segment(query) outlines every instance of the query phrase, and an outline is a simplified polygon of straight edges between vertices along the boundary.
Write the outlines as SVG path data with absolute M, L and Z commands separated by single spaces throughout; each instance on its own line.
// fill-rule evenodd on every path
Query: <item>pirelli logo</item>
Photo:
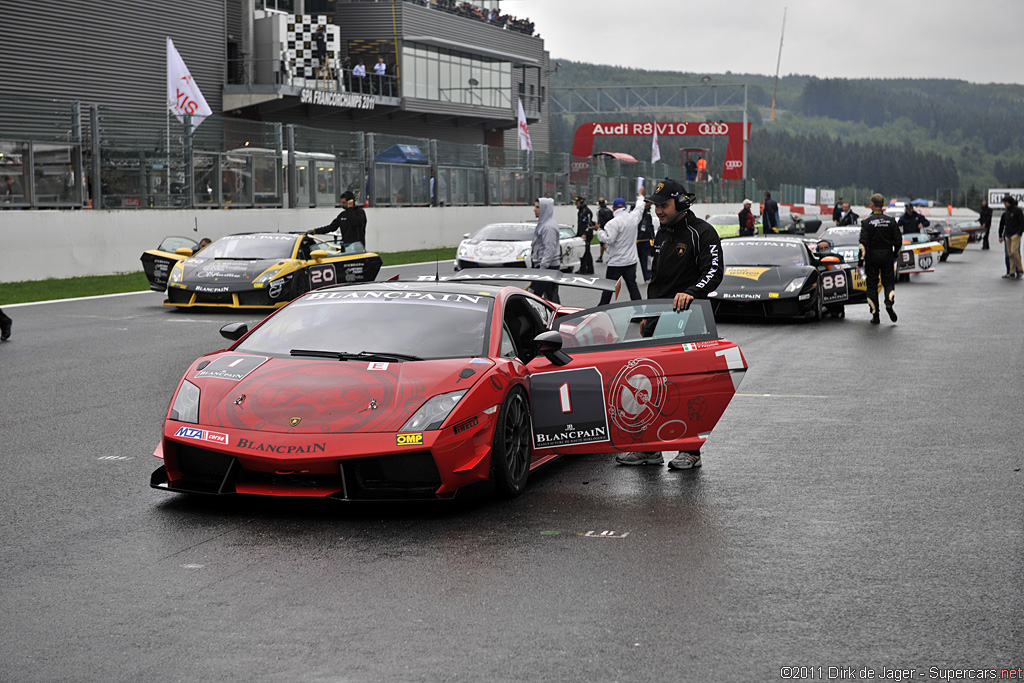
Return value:
M 405 433 L 405 434 L 396 434 L 396 445 L 401 446 L 423 445 L 423 433 Z

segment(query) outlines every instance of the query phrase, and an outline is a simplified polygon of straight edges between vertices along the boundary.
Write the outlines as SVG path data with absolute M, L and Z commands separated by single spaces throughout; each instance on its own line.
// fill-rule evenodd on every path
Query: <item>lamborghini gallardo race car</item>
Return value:
M 723 316 L 740 316 L 810 318 L 820 321 L 826 309 L 841 316 L 843 305 L 866 302 L 866 286 L 856 263 L 832 263 L 820 261 L 801 238 L 781 236 L 756 236 L 723 240 L 722 249 L 725 268 L 723 280 L 715 292 L 709 295 L 715 314 Z
M 456 271 L 468 268 L 531 268 L 532 264 L 530 257 L 536 223 L 503 223 L 486 225 L 471 236 L 468 232 L 458 247 L 454 267 Z M 584 237 L 577 237 L 574 229 L 565 225 L 559 225 L 560 263 L 560 270 L 564 272 L 572 272 L 579 267 L 585 246 Z
M 688 310 L 675 312 L 671 300 L 633 301 L 584 310 L 561 308 L 507 283 L 487 285 L 487 281 L 552 279 L 559 284 L 612 289 L 615 283 L 599 278 L 513 271 L 475 270 L 422 282 L 395 281 L 330 287 L 307 293 L 248 329 L 244 323 L 227 324 L 220 333 L 235 342 L 230 348 L 200 357 L 190 366 L 175 388 L 155 454 L 163 463 L 151 476 L 152 487 L 173 492 L 333 498 L 338 500 L 445 499 L 476 488 L 494 488 L 507 496 L 521 493 L 532 470 L 563 454 L 645 450 L 695 450 L 700 448 L 728 406 L 748 366 L 737 345 L 719 337 L 708 302 L 696 300 Z
M 832 251 L 840 255 L 845 262 L 856 264 L 862 257 L 862 251 L 859 240 L 861 230 L 860 226 L 846 226 L 842 227 L 831 227 L 824 231 L 814 242 L 823 239 L 830 241 L 833 245 Z
M 248 233 L 222 237 L 196 253 L 199 244 L 185 237 L 167 237 L 158 249 L 144 252 L 141 261 L 152 291 L 168 292 L 164 305 L 178 307 L 215 307 L 269 309 L 278 308 L 301 294 L 320 287 L 345 282 L 374 281 L 383 262 L 377 254 L 367 252 L 361 243 L 346 244 L 319 236 L 310 236 L 303 233 Z
M 979 220 L 963 220 L 956 223 L 957 228 L 968 234 L 970 243 L 982 242 L 984 238 L 984 229 Z
M 932 219 L 929 226 L 924 229 L 924 233 L 933 241 L 940 243 L 944 248 L 938 260 L 945 262 L 950 254 L 959 254 L 965 251 L 970 240 L 970 235 L 955 224 L 945 219 Z

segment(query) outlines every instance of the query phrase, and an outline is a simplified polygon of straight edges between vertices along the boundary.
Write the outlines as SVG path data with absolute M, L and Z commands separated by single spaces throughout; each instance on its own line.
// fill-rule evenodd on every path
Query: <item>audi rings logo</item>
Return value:
M 743 163 L 741 160 L 727 160 L 725 164 L 725 169 L 737 169 L 742 167 Z
M 728 134 L 728 124 L 722 123 L 701 123 L 698 127 L 699 134 L 704 135 L 724 135 Z

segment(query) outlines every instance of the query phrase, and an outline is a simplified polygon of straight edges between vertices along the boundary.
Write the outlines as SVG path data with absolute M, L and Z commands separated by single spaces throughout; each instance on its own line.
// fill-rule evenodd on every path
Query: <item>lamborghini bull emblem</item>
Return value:
M 293 428 L 297 426 L 301 423 L 302 419 L 301 417 L 292 417 L 290 420 L 290 424 Z
M 681 257 L 685 255 L 689 246 L 685 243 L 677 243 L 675 246 L 677 255 Z

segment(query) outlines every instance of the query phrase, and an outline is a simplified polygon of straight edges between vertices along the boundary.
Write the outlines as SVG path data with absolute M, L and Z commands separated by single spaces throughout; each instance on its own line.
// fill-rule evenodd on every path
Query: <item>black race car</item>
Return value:
M 377 254 L 367 252 L 361 243 L 344 243 L 323 237 L 296 233 L 248 233 L 231 235 L 218 239 L 200 250 L 197 242 L 185 237 L 167 237 L 158 249 L 144 252 L 141 261 L 152 291 L 167 291 L 165 306 L 275 309 L 304 293 L 323 286 L 349 282 L 367 282 L 375 279 L 383 262 Z
M 781 236 L 757 236 L 722 240 L 725 270 L 723 281 L 710 298 L 715 316 L 747 316 L 821 319 L 826 310 L 839 317 L 844 316 L 843 307 L 849 303 L 863 303 L 866 299 L 866 286 L 855 262 L 846 264 L 838 255 L 819 260 L 801 238 Z

